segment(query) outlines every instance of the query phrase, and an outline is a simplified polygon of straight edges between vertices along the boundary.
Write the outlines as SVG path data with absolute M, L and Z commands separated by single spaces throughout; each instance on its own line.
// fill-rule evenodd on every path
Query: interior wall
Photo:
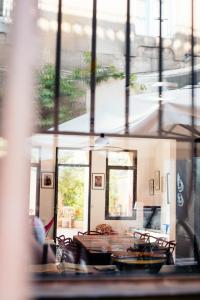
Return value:
M 54 177 L 54 181 L 53 188 L 42 188 L 41 181 L 40 182 L 40 202 L 39 215 L 44 225 L 48 224 L 54 215 L 54 203 L 55 183 L 55 176 Z M 55 174 L 55 167 L 56 151 L 54 147 L 50 146 L 43 146 L 45 147 L 41 147 L 41 173 L 44 172 L 52 172 Z M 54 236 L 53 235 L 53 229 L 52 227 L 48 235 L 50 237 Z
M 137 185 L 136 220 L 105 220 L 105 188 L 102 190 L 97 190 L 91 189 L 91 220 L 90 227 L 92 231 L 100 223 L 106 223 L 111 225 L 114 230 L 121 232 L 131 229 L 143 228 L 143 206 L 155 206 L 159 205 L 162 206 L 161 215 L 161 224 L 170 223 L 171 225 L 170 236 L 175 237 L 176 203 L 175 199 L 176 177 L 176 142 L 167 140 L 137 139 L 124 139 L 122 138 L 117 140 L 116 146 L 132 150 L 137 150 Z M 54 214 L 54 189 L 40 188 L 40 217 L 45 224 L 47 224 Z M 56 148 L 52 142 L 52 145 L 45 146 L 41 148 L 41 172 L 55 172 L 55 159 L 56 155 L 55 150 Z M 106 175 L 106 153 L 103 151 L 92 151 L 92 160 L 91 173 L 102 173 Z M 160 171 L 161 185 L 159 190 L 155 190 L 153 195 L 149 195 L 149 180 L 155 178 L 155 170 Z M 52 237 L 52 230 L 47 237 Z
M 136 209 L 137 211 L 136 216 L 136 220 L 105 220 L 105 202 L 106 190 L 91 190 L 91 228 L 93 231 L 98 223 L 106 223 L 111 225 L 114 230 L 121 232 L 127 231 L 131 228 L 143 228 L 143 206 L 161 206 L 161 224 L 171 223 L 170 235 L 174 236 L 175 221 L 174 220 L 176 214 L 175 211 L 175 154 L 175 141 L 159 140 L 130 139 L 127 148 L 131 150 L 137 150 L 137 186 Z M 106 153 L 101 151 L 94 151 L 92 155 L 92 173 L 104 173 L 106 177 Z M 160 189 L 154 191 L 154 195 L 149 194 L 149 179 L 155 179 L 155 171 L 160 171 Z M 122 140 L 121 142 L 121 146 L 124 145 Z M 120 146 L 120 142 L 117 145 Z

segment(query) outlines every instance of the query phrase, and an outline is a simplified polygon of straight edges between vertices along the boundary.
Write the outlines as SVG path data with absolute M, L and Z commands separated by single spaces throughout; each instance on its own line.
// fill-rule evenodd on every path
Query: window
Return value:
M 13 7 L 13 0 L 0 0 L 0 17 L 6 18 L 5 19 L 6 21 L 10 21 L 11 11 Z
M 136 181 L 137 151 L 124 151 L 122 152 L 109 152 L 107 158 L 106 162 L 107 174 L 106 202 L 106 219 L 135 219 L 135 215 L 134 204 L 136 200 Z
M 158 24 L 159 20 L 159 1 L 157 0 L 136 0 L 133 2 L 132 9 L 132 15 L 134 19 L 135 27 L 136 34 L 141 35 L 154 36 L 158 36 L 159 34 L 158 28 L 159 28 Z M 171 1 L 167 1 L 165 0 L 163 1 L 162 2 L 162 18 L 164 22 L 163 23 L 162 28 L 163 32 L 162 33 L 163 37 L 170 37 L 172 33 L 173 24 L 174 20 L 171 19 L 174 17 L 173 12 L 173 8 L 170 6 L 172 5 Z

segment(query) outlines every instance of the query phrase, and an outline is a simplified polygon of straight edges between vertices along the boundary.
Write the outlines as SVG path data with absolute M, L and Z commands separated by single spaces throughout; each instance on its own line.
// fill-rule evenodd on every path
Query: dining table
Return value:
M 144 241 L 138 238 L 129 235 L 123 234 L 117 234 L 115 235 L 76 235 L 73 239 L 75 243 L 80 250 L 80 256 L 84 259 L 91 264 L 106 264 L 110 263 L 111 259 L 111 254 L 114 254 L 116 252 L 127 252 L 127 248 L 139 249 L 141 245 L 144 245 Z

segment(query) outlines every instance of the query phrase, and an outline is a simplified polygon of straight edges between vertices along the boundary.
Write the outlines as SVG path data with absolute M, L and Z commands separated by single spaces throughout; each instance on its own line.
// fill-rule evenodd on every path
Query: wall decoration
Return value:
M 154 195 L 154 179 L 150 179 L 149 182 L 149 195 Z
M 166 176 L 166 185 L 167 199 L 167 204 L 170 204 L 170 173 L 167 173 Z
M 49 188 L 53 189 L 54 187 L 54 173 L 52 172 L 41 172 L 41 188 Z
M 154 177 L 155 181 L 154 183 L 155 187 L 155 190 L 160 190 L 160 172 L 161 171 L 157 170 L 155 172 L 155 179 Z
M 160 178 L 161 192 L 164 193 L 165 191 L 165 180 L 164 176 L 161 176 Z
M 105 185 L 105 175 L 102 173 L 93 173 L 92 176 L 92 189 L 104 189 Z

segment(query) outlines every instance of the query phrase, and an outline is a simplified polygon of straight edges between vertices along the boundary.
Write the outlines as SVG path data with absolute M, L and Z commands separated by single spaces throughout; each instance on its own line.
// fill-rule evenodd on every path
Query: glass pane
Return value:
M 72 1 L 68 0 L 63 1 L 62 39 L 61 62 L 61 75 L 60 96 L 59 129 L 63 131 L 79 131 L 88 132 L 89 130 L 90 106 L 90 81 L 91 59 L 91 38 L 92 30 L 91 26 L 92 18 L 92 0 L 87 0 L 83 1 L 77 0 Z
M 36 76 L 36 81 L 37 85 L 36 92 L 35 114 L 36 124 L 39 129 L 46 130 L 52 128 L 54 124 L 54 117 L 53 113 L 54 105 L 55 83 L 55 58 L 57 22 L 57 17 L 58 1 L 52 0 L 40 0 L 38 4 L 39 12 L 37 23 L 38 35 L 38 42 L 40 46 L 38 52 L 38 62 Z
M 108 165 L 119 166 L 133 166 L 134 162 L 134 159 L 136 155 L 136 153 L 130 152 L 109 152 L 108 155 Z
M 159 15 L 159 0 L 131 0 L 130 10 L 131 12 L 131 32 L 130 37 L 131 41 L 130 72 L 130 104 L 129 127 L 131 133 L 147 135 L 157 132 L 157 127 L 158 117 L 157 113 L 158 109 L 158 94 L 153 86 L 158 80 L 159 52 L 158 45 L 159 27 L 159 23 L 158 19 Z
M 124 128 L 124 112 L 125 108 L 124 104 L 125 96 L 125 72 L 124 74 L 125 66 L 124 62 L 125 36 L 125 24 L 126 6 L 124 0 L 115 0 L 114 5 L 112 0 L 102 0 L 97 2 L 97 61 L 96 72 L 97 76 L 96 81 L 96 96 L 95 119 L 95 132 L 112 132 Z
M 109 175 L 109 209 L 108 209 L 110 218 L 111 217 L 131 217 L 133 213 L 133 171 L 131 170 L 110 170 Z
M 61 164 L 77 164 L 75 165 L 83 164 L 87 165 L 89 164 L 89 160 L 88 151 L 86 152 L 87 151 L 69 150 L 63 149 L 59 149 L 58 154 L 58 163 Z
M 163 34 L 164 34 L 167 27 L 170 34 L 167 38 L 163 36 L 163 79 L 164 85 L 162 88 L 162 104 L 163 124 L 162 128 L 168 135 L 168 136 L 176 134 L 186 134 L 187 136 L 191 136 L 191 130 L 186 129 L 182 126 L 191 125 L 191 111 L 190 107 L 191 103 L 191 28 L 191 0 L 184 0 L 184 7 L 182 1 L 178 0 L 175 6 L 173 0 L 163 1 Z M 171 12 L 166 17 L 165 11 Z M 195 35 L 196 31 L 194 31 Z
M 194 70 L 195 74 L 194 91 L 194 99 L 195 113 L 194 118 L 195 116 L 194 125 L 198 131 L 199 129 L 199 119 L 200 115 L 199 106 L 199 92 L 200 82 L 198 74 L 198 68 L 200 61 L 200 52 L 199 37 L 200 31 L 199 16 L 198 12 L 200 8 L 200 1 L 196 0 L 194 2 Z

